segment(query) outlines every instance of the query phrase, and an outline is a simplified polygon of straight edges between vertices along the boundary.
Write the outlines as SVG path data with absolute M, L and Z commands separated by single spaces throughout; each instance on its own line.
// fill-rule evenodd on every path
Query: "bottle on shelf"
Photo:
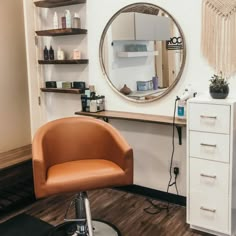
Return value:
M 54 60 L 54 51 L 52 47 L 53 46 L 50 46 L 49 53 L 49 58 L 50 60 Z
M 44 58 L 44 60 L 49 60 L 49 52 L 47 48 L 47 47 L 46 45 L 43 52 Z
M 157 76 L 153 76 L 152 79 L 153 86 L 153 90 L 157 90 L 158 88 L 158 77 Z
M 72 58 L 75 60 L 81 59 L 81 51 L 80 53 L 79 49 L 75 49 L 73 50 L 73 54 Z
M 65 54 L 63 50 L 59 47 L 57 51 L 57 60 L 64 60 L 65 58 Z
M 61 19 L 61 25 L 62 29 L 65 29 L 66 27 L 66 16 L 62 16 Z
M 79 14 L 78 13 L 74 13 L 72 25 L 72 28 L 81 28 L 81 24 Z
M 66 24 L 66 28 L 72 28 L 71 19 L 71 15 L 70 10 L 65 10 Z
M 54 12 L 53 23 L 53 27 L 54 29 L 58 29 L 59 28 L 58 17 L 57 12 Z

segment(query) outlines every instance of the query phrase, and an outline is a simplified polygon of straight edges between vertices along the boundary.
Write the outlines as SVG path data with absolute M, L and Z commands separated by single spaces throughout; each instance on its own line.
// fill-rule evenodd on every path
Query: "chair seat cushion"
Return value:
M 125 179 L 126 179 L 125 172 L 119 166 L 112 162 L 107 160 L 99 159 L 89 159 L 83 160 L 73 161 L 55 165 L 49 168 L 48 173 L 45 189 L 47 195 L 58 194 L 56 193 L 76 192 L 85 191 L 95 189 L 122 185 L 126 182 Z

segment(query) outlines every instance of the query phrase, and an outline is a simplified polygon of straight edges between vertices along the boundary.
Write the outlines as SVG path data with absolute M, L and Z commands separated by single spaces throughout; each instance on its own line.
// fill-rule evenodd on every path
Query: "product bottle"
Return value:
M 81 59 L 81 54 L 79 50 L 78 49 L 74 49 L 73 52 L 73 57 L 71 57 L 75 60 L 77 60 Z
M 64 15 L 62 18 L 61 16 L 61 21 L 62 29 L 65 29 L 66 27 L 66 17 Z
M 158 78 L 159 77 L 155 76 L 152 78 L 153 86 L 153 90 L 157 90 L 158 88 Z
M 50 60 L 54 60 L 54 51 L 51 45 L 50 47 L 49 54 L 49 58 Z
M 97 112 L 97 105 L 96 96 L 95 92 L 91 92 L 90 101 L 90 112 Z
M 85 112 L 89 110 L 86 109 L 88 109 L 87 102 L 88 98 L 87 100 L 87 95 L 81 95 L 82 110 L 83 111 Z
M 47 46 L 45 46 L 44 51 L 44 60 L 49 60 L 49 52 L 47 48 Z
M 66 24 L 66 28 L 72 28 L 71 19 L 71 14 L 69 10 L 65 10 Z
M 179 102 L 178 100 L 177 113 L 178 118 L 183 119 L 187 118 L 186 117 L 186 101 L 184 101 L 180 100 Z
M 58 17 L 57 12 L 54 12 L 53 23 L 53 27 L 54 29 L 58 29 L 59 28 Z
M 81 28 L 80 19 L 80 18 L 78 13 L 74 13 L 73 20 L 72 28 Z
M 65 59 L 65 55 L 63 50 L 61 50 L 60 46 L 57 51 L 57 59 L 60 60 L 64 60 Z

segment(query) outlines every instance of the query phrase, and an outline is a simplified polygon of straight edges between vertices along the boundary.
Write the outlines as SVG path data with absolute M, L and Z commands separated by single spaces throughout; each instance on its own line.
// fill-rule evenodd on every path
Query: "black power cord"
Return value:
M 176 190 L 177 195 L 179 195 L 178 191 L 177 182 L 177 178 L 179 174 L 179 169 L 178 167 L 174 167 L 174 175 L 175 177 L 173 183 L 172 180 L 173 176 L 172 174 L 173 160 L 175 149 L 175 144 L 174 140 L 175 134 L 175 122 L 176 114 L 177 102 L 179 99 L 179 97 L 176 97 L 175 102 L 174 108 L 174 112 L 172 126 L 172 150 L 170 163 L 169 174 L 170 177 L 169 180 L 167 187 L 167 193 L 169 193 L 169 191 L 170 187 L 174 185 Z M 157 204 L 154 203 L 154 200 L 146 199 L 150 204 L 150 206 L 146 208 L 144 208 L 144 211 L 149 214 L 153 214 L 152 215 L 160 213 L 163 210 L 167 210 L 167 214 L 169 211 L 169 202 L 166 204 L 161 203 Z
M 169 173 L 170 178 L 169 181 L 167 188 L 167 193 L 169 192 L 169 188 L 174 185 L 176 186 L 177 193 L 178 195 L 178 188 L 177 190 L 176 180 L 179 173 L 179 169 L 177 168 L 174 169 L 174 171 L 175 179 L 173 183 L 171 183 L 172 181 L 173 176 L 172 175 L 173 160 L 175 149 L 175 144 L 174 140 L 175 132 L 175 124 L 176 112 L 177 102 L 179 99 L 179 97 L 177 97 L 175 101 L 174 111 L 172 127 L 172 151 L 170 164 Z

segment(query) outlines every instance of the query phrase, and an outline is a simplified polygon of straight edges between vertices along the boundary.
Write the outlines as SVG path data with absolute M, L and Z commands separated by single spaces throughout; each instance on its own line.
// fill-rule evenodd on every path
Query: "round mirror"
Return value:
M 134 3 L 123 8 L 114 15 L 107 24 L 103 32 L 100 43 L 100 61 L 102 69 L 111 87 L 123 97 L 131 101 L 138 102 L 148 102 L 156 100 L 162 97 L 171 91 L 180 78 L 185 64 L 186 54 L 185 41 L 183 33 L 179 25 L 173 17 L 164 9 L 155 5 L 147 3 Z

